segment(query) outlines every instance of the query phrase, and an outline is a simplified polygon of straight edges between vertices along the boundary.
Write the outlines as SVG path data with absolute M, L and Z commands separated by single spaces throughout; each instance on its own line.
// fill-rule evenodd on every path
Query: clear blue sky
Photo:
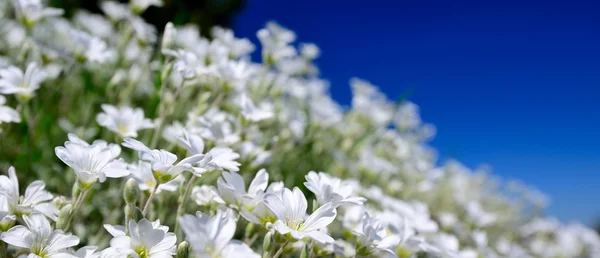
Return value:
M 579 220 L 589 224 L 600 215 L 600 99 L 600 4 L 595 1 L 459 1 L 408 1 L 270 0 L 249 0 L 244 10 L 236 17 L 234 28 L 238 36 L 249 37 L 257 43 L 255 32 L 271 19 L 295 31 L 302 42 L 314 42 L 322 48 L 322 55 L 318 61 L 322 76 L 332 83 L 331 90 L 335 99 L 344 104 L 350 103 L 351 95 L 347 80 L 354 76 L 364 78 L 379 86 L 392 100 L 409 91 L 411 100 L 420 105 L 423 119 L 436 125 L 439 133 L 431 144 L 440 151 L 441 159 L 456 158 L 471 167 L 487 163 L 503 178 L 519 179 L 535 186 L 549 195 L 553 201 L 547 212 L 565 221 Z

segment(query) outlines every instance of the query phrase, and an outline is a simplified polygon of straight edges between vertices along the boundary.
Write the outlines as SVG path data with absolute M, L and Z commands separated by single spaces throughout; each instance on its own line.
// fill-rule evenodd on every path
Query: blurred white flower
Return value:
M 243 197 L 245 196 L 254 197 L 257 193 L 264 192 L 267 188 L 269 176 L 265 169 L 261 169 L 256 174 L 249 186 L 246 192 L 246 184 L 244 178 L 236 172 L 223 172 L 221 177 L 217 180 L 217 185 L 220 196 L 228 203 L 237 207 L 243 206 Z
M 309 217 L 306 213 L 307 209 L 307 202 L 306 198 L 300 189 L 296 187 L 292 191 L 286 188 L 281 193 L 267 193 L 264 197 L 264 202 L 267 207 L 278 219 L 272 226 L 277 232 L 283 235 L 289 234 L 293 239 L 301 240 L 306 237 L 310 238 L 320 243 L 330 243 L 335 242 L 333 238 L 320 230 L 326 228 L 335 218 L 337 214 L 335 207 L 330 203 L 324 205 L 315 210 Z
M 353 94 L 352 103 L 352 110 L 361 114 L 378 125 L 385 125 L 390 122 L 393 114 L 393 107 L 388 102 L 386 96 L 377 89 L 377 87 L 364 80 L 356 78 L 352 78 L 350 82 Z
M 77 59 L 84 62 L 95 62 L 102 63 L 112 58 L 114 54 L 108 47 L 106 43 L 102 40 L 85 32 L 78 30 L 71 30 L 71 41 L 73 45 L 73 51 Z
M 8 177 L 4 175 L 0 175 L 0 194 L 6 198 L 4 206 L 9 209 L 6 211 L 10 214 L 18 216 L 27 215 L 34 213 L 40 213 L 55 221 L 57 220 L 58 209 L 49 202 L 54 198 L 52 194 L 45 190 L 45 184 L 42 180 L 37 180 L 28 185 L 23 196 L 20 195 L 19 184 L 17 176 L 14 167 L 10 167 L 8 171 Z
M 100 3 L 100 7 L 105 14 L 112 20 L 115 21 L 119 21 L 127 18 L 131 16 L 132 15 L 127 5 L 114 1 L 104 1 Z
M 217 191 L 217 188 L 211 185 L 202 185 L 200 186 L 195 186 L 192 190 L 191 195 L 191 199 L 195 201 L 198 205 L 202 206 L 214 204 L 225 204 L 225 201 L 221 197 Z
M 218 209 L 215 215 L 211 217 L 199 211 L 194 215 L 187 214 L 180 218 L 179 221 L 186 236 L 186 240 L 190 243 L 192 249 L 197 256 L 202 257 L 236 258 L 241 257 L 257 258 L 261 257 L 243 242 L 236 240 L 232 240 L 235 233 L 236 225 L 236 221 L 232 210 L 226 210 Z
M 421 123 L 421 118 L 419 114 L 419 107 L 415 104 L 409 101 L 406 101 L 399 105 L 395 113 L 393 118 L 395 125 L 399 127 L 402 130 L 409 130 L 416 129 Z
M 125 177 L 130 173 L 125 162 L 116 158 L 120 155 L 121 149 L 118 144 L 109 144 L 102 140 L 96 140 L 91 145 L 77 137 L 74 133 L 68 135 L 69 140 L 65 142 L 64 146 L 59 146 L 55 148 L 55 153 L 59 159 L 74 170 L 77 176 L 78 180 L 84 188 L 88 187 L 96 181 L 104 182 L 107 177 L 116 178 Z
M 142 161 L 138 161 L 138 164 L 128 164 L 128 170 L 130 171 L 131 175 L 136 181 L 140 190 L 145 191 L 151 191 L 155 188 L 158 183 L 157 179 L 154 177 L 150 162 Z M 172 192 L 176 191 L 180 184 L 185 179 L 180 175 L 165 183 L 159 184 L 155 194 L 159 194 L 162 190 Z
M 317 45 L 316 45 L 312 43 L 303 43 L 302 45 L 301 43 L 300 49 L 301 55 L 305 58 L 311 60 L 315 59 L 319 56 L 320 52 L 320 50 Z
M 396 257 L 394 250 L 400 241 L 399 237 L 394 235 L 386 235 L 385 230 L 380 221 L 372 217 L 366 212 L 365 212 L 362 219 L 362 227 L 360 231 L 353 231 L 358 237 L 358 242 L 357 251 L 359 255 L 369 255 L 375 253 L 383 256 Z
M 272 118 L 274 115 L 272 107 L 265 102 L 258 108 L 247 95 L 243 94 L 239 98 L 239 105 L 241 109 L 241 112 L 245 119 L 250 121 L 257 122 L 263 120 Z
M 269 22 L 265 27 L 257 32 L 257 36 L 259 39 L 263 48 L 263 58 L 265 63 L 275 63 L 284 58 L 292 57 L 296 55 L 296 49 L 288 44 L 294 42 L 296 38 L 295 32 L 288 30 L 273 22 Z
M 130 7 L 134 13 L 135 13 L 139 14 L 144 12 L 147 8 L 151 6 L 155 6 L 159 7 L 163 5 L 163 1 L 161 0 L 131 0 L 130 3 Z
M 97 246 L 85 246 L 80 248 L 76 251 L 74 251 L 73 250 L 72 255 L 78 258 L 100 258 L 100 254 L 95 252 L 98 248 Z
M 96 118 L 98 123 L 99 124 L 116 133 L 123 137 L 137 137 L 137 131 L 150 128 L 154 128 L 154 125 L 151 120 L 144 117 L 144 112 L 142 109 L 138 108 L 125 107 L 117 108 L 111 105 L 103 104 L 102 108 L 104 112 L 98 114 Z
M 97 37 L 105 39 L 110 38 L 114 32 L 114 28 L 112 24 L 102 15 L 94 14 L 84 10 L 79 10 L 75 15 L 73 19 L 76 24 L 83 29 L 89 33 Z
M 40 20 L 47 17 L 60 16 L 65 12 L 62 9 L 43 6 L 42 0 L 11 0 L 16 12 L 16 14 L 20 21 L 27 26 L 31 26 Z
M 226 47 L 228 51 L 228 55 L 232 58 L 236 58 L 247 55 L 253 51 L 254 51 L 254 46 L 248 39 L 242 38 L 244 39 L 235 38 L 233 31 L 229 29 L 218 27 L 213 27 L 211 31 L 215 41 L 219 42 L 221 44 Z
M 6 99 L 4 96 L 0 95 L 0 124 L 5 123 L 19 123 L 21 122 L 21 118 L 19 113 L 14 109 L 10 107 L 3 105 L 6 103 Z
M 317 173 L 311 170 L 305 177 L 307 182 L 303 183 L 309 190 L 315 194 L 318 202 L 322 205 L 331 202 L 334 206 L 348 204 L 360 205 L 367 200 L 361 197 L 352 197 L 354 188 L 351 184 L 344 182 L 338 178 L 333 177 L 321 172 Z
M 166 183 L 174 179 L 184 171 L 188 171 L 193 172 L 192 164 L 196 163 L 204 158 L 205 155 L 199 154 L 188 157 L 176 163 L 177 159 L 178 159 L 176 155 L 165 150 L 151 149 L 146 146 L 142 143 L 132 138 L 125 138 L 122 145 L 138 152 L 140 160 L 149 162 L 155 179 L 161 184 Z
M 133 220 L 129 220 L 127 224 L 129 234 L 125 234 L 125 228 L 121 226 L 104 225 L 105 228 L 113 237 L 110 243 L 110 247 L 117 255 L 130 255 L 133 257 L 158 258 L 173 257 L 176 253 L 176 245 L 177 238 L 174 233 L 168 232 L 168 226 L 160 226 L 160 221 L 151 222 L 146 219 L 143 219 L 137 222 Z
M 33 214 L 22 216 L 26 226 L 18 225 L 1 234 L 0 239 L 8 244 L 16 247 L 23 248 L 30 252 L 29 258 L 38 257 L 46 258 L 63 257 L 73 257 L 66 249 L 79 244 L 79 237 L 66 233 L 60 230 L 52 230 L 50 223 L 42 214 L 36 213 L 31 213 Z
M 46 73 L 34 62 L 29 63 L 24 74 L 18 67 L 10 66 L 4 68 L 0 68 L 0 94 L 15 94 L 25 99 L 31 98 L 36 90 L 40 87 L 40 84 L 46 79 Z

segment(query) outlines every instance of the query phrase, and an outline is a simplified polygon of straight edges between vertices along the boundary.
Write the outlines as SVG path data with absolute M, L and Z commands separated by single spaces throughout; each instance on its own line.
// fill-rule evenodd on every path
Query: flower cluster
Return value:
M 547 202 L 545 196 L 519 182 L 501 182 L 483 168 L 472 170 L 455 161 L 439 164 L 435 150 L 428 145 L 436 130 L 420 118 L 418 105 L 408 101 L 392 102 L 369 81 L 356 78 L 349 80 L 353 95 L 351 107 L 343 107 L 332 99 L 314 61 L 321 51 L 312 43 L 296 44 L 296 33 L 272 22 L 256 33 L 261 45 L 262 61 L 252 61 L 251 54 L 257 48 L 247 39 L 238 39 L 230 29 L 214 28 L 210 39 L 201 37 L 197 26 L 168 24 L 158 29 L 146 23 L 140 15 L 150 8 L 161 8 L 162 0 L 132 0 L 128 5 L 113 1 L 101 2 L 102 15 L 79 11 L 70 19 L 62 18 L 63 10 L 43 5 L 41 0 L 0 1 L 0 128 L 0 168 L 8 174 L 0 176 L 0 257 L 82 258 L 253 257 L 452 257 L 463 258 L 526 257 L 600 257 L 600 236 L 579 223 L 565 224 L 541 215 Z

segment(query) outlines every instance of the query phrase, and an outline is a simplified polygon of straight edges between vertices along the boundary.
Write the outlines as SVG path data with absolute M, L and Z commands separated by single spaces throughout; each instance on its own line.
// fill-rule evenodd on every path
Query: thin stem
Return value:
M 174 229 L 175 234 L 178 234 L 179 230 L 180 227 L 178 218 L 182 216 L 184 211 L 184 205 L 194 183 L 198 177 L 194 175 L 193 174 L 189 181 L 183 194 L 179 197 L 178 204 L 177 214 L 176 218 L 175 231 Z
M 89 189 L 85 189 L 87 190 L 84 190 L 79 194 L 67 221 L 65 228 L 62 230 L 67 231 L 68 231 L 70 227 L 72 221 L 76 213 L 82 204 L 90 190 Z
M 157 183 L 153 189 L 150 195 L 147 200 L 143 210 L 142 213 L 143 216 L 145 217 L 151 203 L 153 199 L 160 184 L 161 183 Z
M 283 252 L 285 247 L 287 246 L 288 242 L 285 242 L 285 243 L 281 245 L 281 246 L 278 250 L 274 255 L 273 258 L 278 258 Z
M 0 255 L 3 257 L 8 257 L 7 252 L 7 247 L 5 243 L 4 242 L 0 242 Z

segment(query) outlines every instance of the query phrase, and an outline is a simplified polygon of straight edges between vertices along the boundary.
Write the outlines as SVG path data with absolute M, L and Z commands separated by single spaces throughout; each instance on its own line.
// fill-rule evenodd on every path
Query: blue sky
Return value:
M 535 186 L 550 196 L 553 201 L 547 212 L 565 221 L 578 220 L 589 223 L 600 217 L 600 203 L 597 198 L 600 194 L 600 100 L 600 17 L 600 4 L 592 1 L 431 1 L 275 0 L 249 0 L 235 20 L 234 27 L 238 36 L 248 37 L 257 42 L 255 32 L 271 19 L 295 31 L 300 42 L 313 42 L 320 46 L 322 54 L 318 61 L 322 76 L 331 82 L 331 92 L 335 99 L 344 104 L 350 103 L 351 94 L 347 81 L 354 76 L 366 79 L 377 85 L 393 100 L 409 92 L 412 101 L 420 105 L 423 119 L 436 125 L 438 133 L 432 145 L 440 151 L 441 159 L 455 158 L 471 167 L 488 163 L 496 174 L 504 178 L 519 179 Z

